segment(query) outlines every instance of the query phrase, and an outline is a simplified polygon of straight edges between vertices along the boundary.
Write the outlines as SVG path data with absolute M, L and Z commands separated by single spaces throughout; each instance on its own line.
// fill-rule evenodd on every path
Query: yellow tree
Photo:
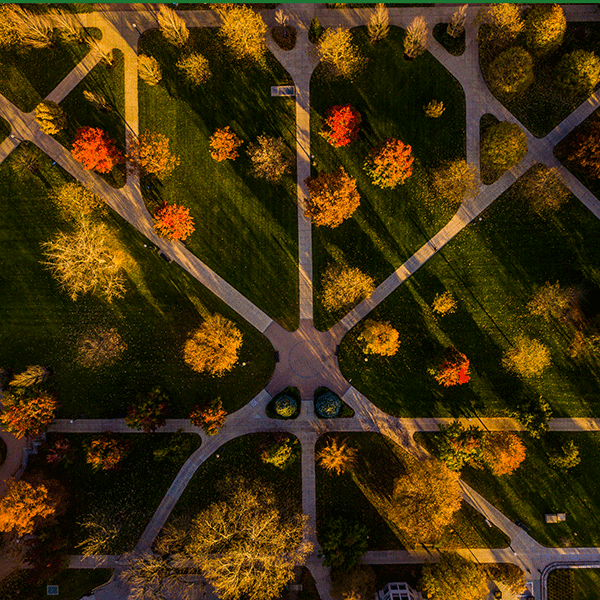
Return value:
M 488 40 L 500 46 L 512 43 L 523 29 L 524 23 L 521 14 L 520 6 L 516 4 L 500 3 L 486 5 L 480 9 L 476 18 L 484 24 L 489 26 L 488 35 Z M 482 30 L 480 27 L 478 35 L 482 36 Z
M 527 13 L 524 26 L 526 43 L 532 52 L 538 55 L 547 54 L 560 46 L 563 40 L 566 29 L 566 19 L 562 8 L 557 4 L 534 4 Z
M 59 188 L 52 191 L 49 197 L 55 204 L 66 218 L 77 221 L 90 217 L 94 212 L 103 212 L 105 209 L 105 204 L 103 200 L 79 183 L 74 182 L 63 185 Z
M 399 336 L 399 332 L 386 321 L 366 320 L 364 329 L 357 338 L 364 352 L 370 354 L 378 354 L 384 356 L 392 356 L 397 353 L 400 345 Z
M 350 78 L 358 72 L 365 61 L 353 41 L 351 30 L 340 26 L 335 29 L 331 28 L 326 29 L 317 44 L 317 51 L 320 59 L 333 75 L 346 77 Z
M 250 144 L 246 151 L 251 162 L 254 175 L 274 183 L 279 181 L 285 173 L 289 171 L 292 165 L 293 160 L 283 138 L 276 138 L 265 135 L 259 135 L 256 144 Z
M 374 44 L 387 36 L 389 31 L 389 12 L 386 6 L 381 3 L 375 4 L 375 6 L 367 25 L 367 30 L 371 43 Z
M 223 20 L 219 31 L 224 43 L 235 57 L 242 59 L 247 59 L 260 64 L 264 63 L 267 49 L 266 44 L 266 38 L 267 26 L 261 16 L 250 7 L 244 5 L 225 4 L 213 6 Z
M 432 310 L 442 315 L 451 314 L 455 312 L 457 307 L 457 301 L 449 291 L 446 291 L 442 293 L 437 293 L 434 299 L 432 306 Z
M 214 376 L 221 376 L 227 371 L 231 370 L 239 358 L 239 351 L 242 344 L 242 334 L 233 322 L 218 314 L 208 316 L 199 328 L 195 330 L 185 343 L 184 348 L 184 359 L 187 365 L 197 372 L 206 372 Z
M 467 163 L 465 159 L 456 159 L 445 164 L 433 172 L 432 183 L 437 195 L 441 197 L 453 208 L 457 208 L 463 200 L 474 198 L 479 191 L 480 186 L 480 182 L 477 169 L 475 165 Z
M 180 163 L 180 158 L 171 152 L 169 146 L 170 141 L 168 137 L 158 132 L 145 131 L 139 138 L 130 141 L 128 158 L 134 162 L 143 172 L 150 175 L 154 175 L 161 180 L 168 178 Z
M 505 368 L 523 377 L 533 377 L 539 375 L 550 365 L 551 361 L 550 350 L 546 345 L 535 339 L 522 335 L 517 338 L 514 346 L 505 352 L 502 362 Z
M 339 440 L 334 437 L 326 443 L 324 447 L 317 453 L 316 458 L 321 467 L 330 472 L 334 472 L 338 475 L 348 471 L 356 462 L 357 453 L 356 449 L 348 445 L 347 440 Z
M 170 43 L 182 47 L 187 43 L 189 36 L 189 31 L 183 19 L 177 15 L 175 11 L 164 4 L 159 7 L 158 21 L 161 32 L 164 38 Z
M 7 492 L 0 500 L 0 531 L 10 533 L 14 532 L 17 536 L 21 536 L 32 533 L 39 521 L 53 515 L 55 510 L 48 498 L 48 489 L 42 484 L 35 487 L 24 481 L 9 480 L 7 488 Z
M 553 167 L 548 167 L 538 162 L 519 179 L 516 187 L 521 196 L 526 200 L 533 211 L 539 214 L 544 215 L 555 212 L 560 209 L 569 198 L 570 192 L 563 182 L 557 169 Z
M 145 55 L 139 55 L 138 60 L 138 69 L 139 77 L 148 84 L 152 86 L 159 85 L 162 80 L 162 70 L 157 60 L 153 57 Z
M 40 125 L 40 129 L 45 133 L 51 135 L 57 134 L 66 127 L 67 121 L 64 110 L 55 102 L 47 100 L 44 100 L 35 107 L 35 120 Z
M 189 83 L 195 86 L 205 83 L 212 75 L 208 61 L 201 53 L 194 52 L 182 57 L 176 64 L 177 68 L 180 69 Z
M 321 299 L 324 306 L 328 311 L 334 311 L 351 306 L 372 294 L 375 289 L 373 278 L 363 273 L 356 267 L 340 267 L 336 265 L 332 265 L 325 272 L 322 279 L 322 288 Z

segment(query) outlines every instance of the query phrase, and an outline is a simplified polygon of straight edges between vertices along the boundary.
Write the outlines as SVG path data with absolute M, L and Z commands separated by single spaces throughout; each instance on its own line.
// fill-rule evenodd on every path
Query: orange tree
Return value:
M 189 209 L 180 205 L 164 203 L 154 214 L 154 228 L 158 235 L 172 241 L 187 239 L 195 230 L 193 218 L 189 215 Z
M 134 162 L 144 173 L 157 176 L 159 179 L 163 180 L 170 176 L 174 170 L 180 163 L 180 158 L 172 153 L 169 148 L 169 138 L 160 133 L 146 131 L 135 140 L 130 143 L 128 158 Z
M 116 148 L 113 141 L 109 137 L 102 129 L 90 127 L 82 127 L 78 129 L 75 139 L 72 144 L 72 154 L 75 159 L 82 163 L 86 170 L 92 170 L 102 173 L 107 173 L 111 171 L 115 165 L 122 163 L 124 159 L 122 155 Z
M 360 113 L 349 104 L 345 105 L 336 105 L 331 107 L 327 110 L 322 129 L 319 133 L 330 144 L 334 147 L 342 147 L 347 145 L 357 139 L 360 129 L 361 117 Z
M 229 125 L 223 128 L 217 129 L 210 139 L 210 145 L 212 149 L 211 156 L 214 160 L 219 161 L 228 160 L 226 159 L 234 160 L 238 157 L 238 153 L 237 149 L 241 146 L 243 142 L 236 134 L 231 131 Z
M 14 434 L 17 438 L 28 437 L 35 437 L 43 433 L 54 419 L 58 403 L 52 395 L 44 392 L 28 391 L 30 390 L 22 388 L 11 392 L 6 392 L 2 401 L 4 407 L 0 417 L 0 423 L 5 430 Z
M 190 414 L 190 420 L 193 425 L 200 427 L 209 435 L 216 435 L 221 427 L 223 426 L 227 413 L 223 407 L 221 400 L 215 400 L 207 407 L 203 408 L 196 406 L 193 408 Z
M 412 165 L 414 158 L 411 154 L 411 145 L 406 145 L 401 141 L 393 138 L 389 138 L 383 142 L 368 155 L 365 163 L 364 168 L 374 185 L 383 188 L 394 188 L 399 184 L 403 184 L 408 177 L 412 174 Z
M 339 170 L 329 173 L 322 173 L 315 177 L 309 177 L 303 182 L 307 185 L 309 192 L 305 215 L 313 221 L 316 225 L 327 226 L 334 228 L 350 217 L 358 207 L 360 203 L 360 198 L 357 188 L 355 179 L 347 174 L 342 166 Z
M 9 533 L 14 532 L 18 536 L 32 534 L 38 521 L 54 514 L 55 509 L 49 501 L 47 488 L 42 484 L 35 487 L 24 481 L 9 480 L 6 493 L 0 500 L 0 531 Z
M 114 470 L 118 468 L 121 461 L 126 455 L 130 446 L 129 442 L 120 440 L 111 433 L 106 433 L 101 436 L 94 439 L 84 445 L 86 452 L 86 462 L 90 464 L 93 470 Z
M 435 371 L 434 375 L 437 382 L 445 387 L 465 384 L 470 380 L 469 369 L 469 361 L 465 355 L 460 352 L 455 348 L 449 348 L 446 352 L 444 361 Z
M 513 432 L 490 432 L 485 437 L 482 450 L 483 459 L 495 475 L 503 475 L 513 473 L 520 465 L 526 457 L 526 450 L 522 441 Z

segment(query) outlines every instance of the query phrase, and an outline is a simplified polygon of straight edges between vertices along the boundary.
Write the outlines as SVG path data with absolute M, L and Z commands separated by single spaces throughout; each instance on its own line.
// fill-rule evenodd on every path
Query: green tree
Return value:
M 514 46 L 502 52 L 492 61 L 487 71 L 488 82 L 492 91 L 498 94 L 514 95 L 523 93 L 534 82 L 533 60 L 529 52 L 518 46 Z
M 293 462 L 297 456 L 298 441 L 290 436 L 285 436 L 283 440 L 279 440 L 265 447 L 261 454 L 261 459 L 265 464 L 269 464 L 279 469 L 283 469 Z
M 568 440 L 561 443 L 558 447 L 554 448 L 550 451 L 548 460 L 551 467 L 557 469 L 569 470 L 577 466 L 581 460 L 579 453 L 579 449 L 573 440 Z
M 557 4 L 534 4 L 528 11 L 524 23 L 526 45 L 534 54 L 539 55 L 547 54 L 558 48 L 562 43 L 566 29 L 566 19 L 562 8 Z
M 321 537 L 322 558 L 324 558 L 323 565 L 342 570 L 349 571 L 357 565 L 368 548 L 369 530 L 364 524 L 339 517 L 328 523 Z
M 463 558 L 457 553 L 440 553 L 440 560 L 435 563 L 428 563 L 423 567 L 422 584 L 424 590 L 430 600 L 472 600 L 486 597 L 488 593 L 487 581 L 488 577 L 484 568 L 480 565 Z
M 77 182 L 71 182 L 63 185 L 57 189 L 55 188 L 51 191 L 49 197 L 59 209 L 63 216 L 78 223 L 89 218 L 96 213 L 102 214 L 105 210 L 105 202 L 91 191 Z
M 556 76 L 555 81 L 557 86 L 564 92 L 573 96 L 591 94 L 600 81 L 600 59 L 592 52 L 579 49 L 563 56 L 556 68 Z
M 165 418 L 169 410 L 168 396 L 158 385 L 145 395 L 139 395 L 135 403 L 129 406 L 128 412 L 125 421 L 128 427 L 150 433 L 165 425 L 166 421 Z
M 479 10 L 477 17 L 478 21 L 483 24 L 488 26 L 487 30 L 480 27 L 479 32 L 480 39 L 485 43 L 489 43 L 498 48 L 514 42 L 517 37 L 524 28 L 524 24 L 521 14 L 521 9 L 519 5 L 506 3 L 498 3 L 486 5 Z
M 466 428 L 458 421 L 454 421 L 448 426 L 440 425 L 440 440 L 438 444 L 438 450 L 440 459 L 445 463 L 448 468 L 454 471 L 459 471 L 466 465 L 477 467 L 481 467 L 482 461 L 482 455 L 483 431 L 473 425 Z
M 544 433 L 548 431 L 548 423 L 552 415 L 552 410 L 549 404 L 541 396 L 531 398 L 527 396 L 519 401 L 517 409 L 511 414 L 515 419 L 525 426 L 531 436 L 538 439 Z
M 525 155 L 527 151 L 527 139 L 523 130 L 516 124 L 504 121 L 495 124 L 486 129 L 482 137 L 481 144 L 481 161 L 483 166 L 497 173 L 502 172 L 511 168 L 517 164 Z
M 40 125 L 40 129 L 45 133 L 51 135 L 57 134 L 66 127 L 67 123 L 65 112 L 57 103 L 48 100 L 44 100 L 35 107 L 35 120 Z

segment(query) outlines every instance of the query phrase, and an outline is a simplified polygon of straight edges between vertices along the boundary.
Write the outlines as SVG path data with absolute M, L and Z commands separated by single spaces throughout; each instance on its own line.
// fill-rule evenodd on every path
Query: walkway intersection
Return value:
M 344 335 L 483 211 L 532 165 L 539 161 L 559 169 L 570 190 L 600 219 L 600 202 L 553 157 L 552 148 L 600 105 L 599 93 L 593 95 L 543 139 L 527 134 L 529 151 L 523 160 L 491 186 L 482 186 L 476 198 L 463 203 L 451 221 L 328 332 L 317 331 L 313 324 L 312 224 L 304 215 L 304 202 L 308 194 L 303 180 L 310 175 L 310 79 L 317 62 L 313 46 L 308 40 L 308 26 L 315 15 L 324 27 L 365 25 L 372 9 L 327 9 L 321 4 L 286 4 L 281 7 L 298 33 L 296 48 L 285 53 L 267 36 L 267 45 L 292 77 L 296 90 L 296 120 L 300 306 L 300 328 L 289 333 L 179 243 L 171 243 L 155 235 L 136 175 L 128 172 L 126 186 L 116 190 L 80 165 L 62 145 L 40 131 L 32 113 L 24 114 L 0 94 L 0 113 L 11 125 L 12 133 L 0 146 L 1 163 L 22 140 L 30 140 L 80 182 L 91 189 L 151 241 L 268 338 L 279 358 L 268 386 L 248 405 L 228 416 L 220 434 L 211 438 L 185 420 L 169 420 L 161 432 L 173 432 L 180 429 L 200 435 L 203 445 L 189 457 L 175 479 L 135 547 L 139 551 L 150 547 L 197 468 L 225 443 L 241 435 L 262 432 L 288 432 L 298 437 L 302 446 L 302 506 L 308 517 L 314 550 L 307 563 L 315 579 L 322 600 L 331 598 L 329 573 L 317 556 L 319 549 L 316 534 L 315 445 L 320 435 L 329 432 L 378 432 L 389 437 L 419 459 L 427 455 L 412 437 L 419 431 L 436 431 L 450 419 L 392 417 L 379 409 L 342 377 L 336 351 Z M 523 568 L 539 597 L 541 574 L 553 564 L 599 564 L 600 548 L 544 548 L 462 481 L 463 498 L 512 539 L 509 549 L 478 549 L 459 551 L 485 562 L 512 562 Z M 96 12 L 72 15 L 73 20 L 86 27 L 96 27 L 102 31 L 101 49 L 121 49 L 125 58 L 125 118 L 130 135 L 138 135 L 137 46 L 141 32 L 157 27 L 156 6 L 139 5 L 96 5 Z M 466 95 L 467 160 L 479 166 L 479 118 L 489 112 L 504 120 L 518 122 L 489 92 L 479 69 L 476 16 L 478 6 L 472 5 L 467 10 L 466 51 L 460 58 L 449 55 L 430 35 L 428 49 L 462 85 Z M 353 419 L 318 420 L 311 405 L 315 388 L 325 385 L 340 395 L 355 412 Z M 293 421 L 267 419 L 265 408 L 274 395 L 289 385 L 299 388 L 302 400 L 300 417 Z M 390 9 L 390 24 L 405 27 L 416 16 L 423 15 L 432 29 L 435 24 L 448 21 L 455 8 L 449 4 Z M 49 430 L 57 432 L 130 432 L 123 419 L 97 420 L 57 420 Z M 66 97 L 100 60 L 102 53 L 92 50 L 47 98 L 57 102 Z M 366 553 L 365 562 L 375 564 L 411 563 L 437 559 L 429 550 Z M 0 431 L 9 448 L 9 457 L 0 470 L 0 482 L 17 472 L 24 444 Z M 552 419 L 550 429 L 556 431 L 600 431 L 600 419 Z M 220 23 L 213 11 L 183 11 L 179 13 L 189 27 L 214 27 Z M 73 557 L 71 568 L 118 567 L 118 556 Z M 516 422 L 507 418 L 484 418 L 464 423 L 480 425 L 492 430 L 521 430 Z M 564 8 L 568 20 L 599 20 L 598 11 L 587 6 L 571 5 Z M 121 598 L 123 593 L 113 581 L 102 592 L 104 598 Z M 268 26 L 274 25 L 274 11 L 261 11 Z

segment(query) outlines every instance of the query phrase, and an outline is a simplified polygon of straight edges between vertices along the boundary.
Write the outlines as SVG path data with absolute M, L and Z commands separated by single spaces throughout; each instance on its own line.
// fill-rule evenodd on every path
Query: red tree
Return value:
M 21 388 L 12 393 L 5 393 L 3 400 L 3 410 L 0 414 L 0 424 L 5 430 L 14 434 L 17 438 L 28 437 L 35 437 L 44 432 L 53 421 L 58 404 L 55 398 L 48 393 L 40 392 L 31 392 Z
M 190 415 L 190 419 L 193 425 L 200 427 L 209 435 L 215 435 L 223 425 L 227 414 L 222 405 L 220 399 L 212 402 L 210 406 L 205 408 L 201 408 L 197 406 L 193 408 Z
M 347 145 L 358 138 L 359 126 L 362 120 L 359 112 L 349 105 L 339 105 L 333 106 L 327 110 L 323 128 L 319 134 L 326 139 L 328 143 L 335 147 L 342 147 Z
M 445 359 L 435 373 L 435 378 L 439 384 L 446 387 L 465 384 L 470 380 L 469 369 L 469 361 L 465 355 L 460 352 L 455 348 L 449 348 L 446 352 Z
M 188 208 L 176 204 L 170 205 L 166 203 L 157 210 L 154 216 L 155 221 L 154 228 L 159 235 L 166 238 L 171 241 L 180 240 L 184 240 L 192 234 L 195 230 L 193 218 L 190 216 Z
M 125 157 L 115 148 L 114 143 L 104 131 L 98 128 L 88 127 L 82 127 L 78 129 L 75 139 L 73 141 L 72 155 L 75 159 L 81 162 L 86 170 L 94 170 L 100 173 L 107 173 L 111 171 L 115 165 L 123 162 Z

